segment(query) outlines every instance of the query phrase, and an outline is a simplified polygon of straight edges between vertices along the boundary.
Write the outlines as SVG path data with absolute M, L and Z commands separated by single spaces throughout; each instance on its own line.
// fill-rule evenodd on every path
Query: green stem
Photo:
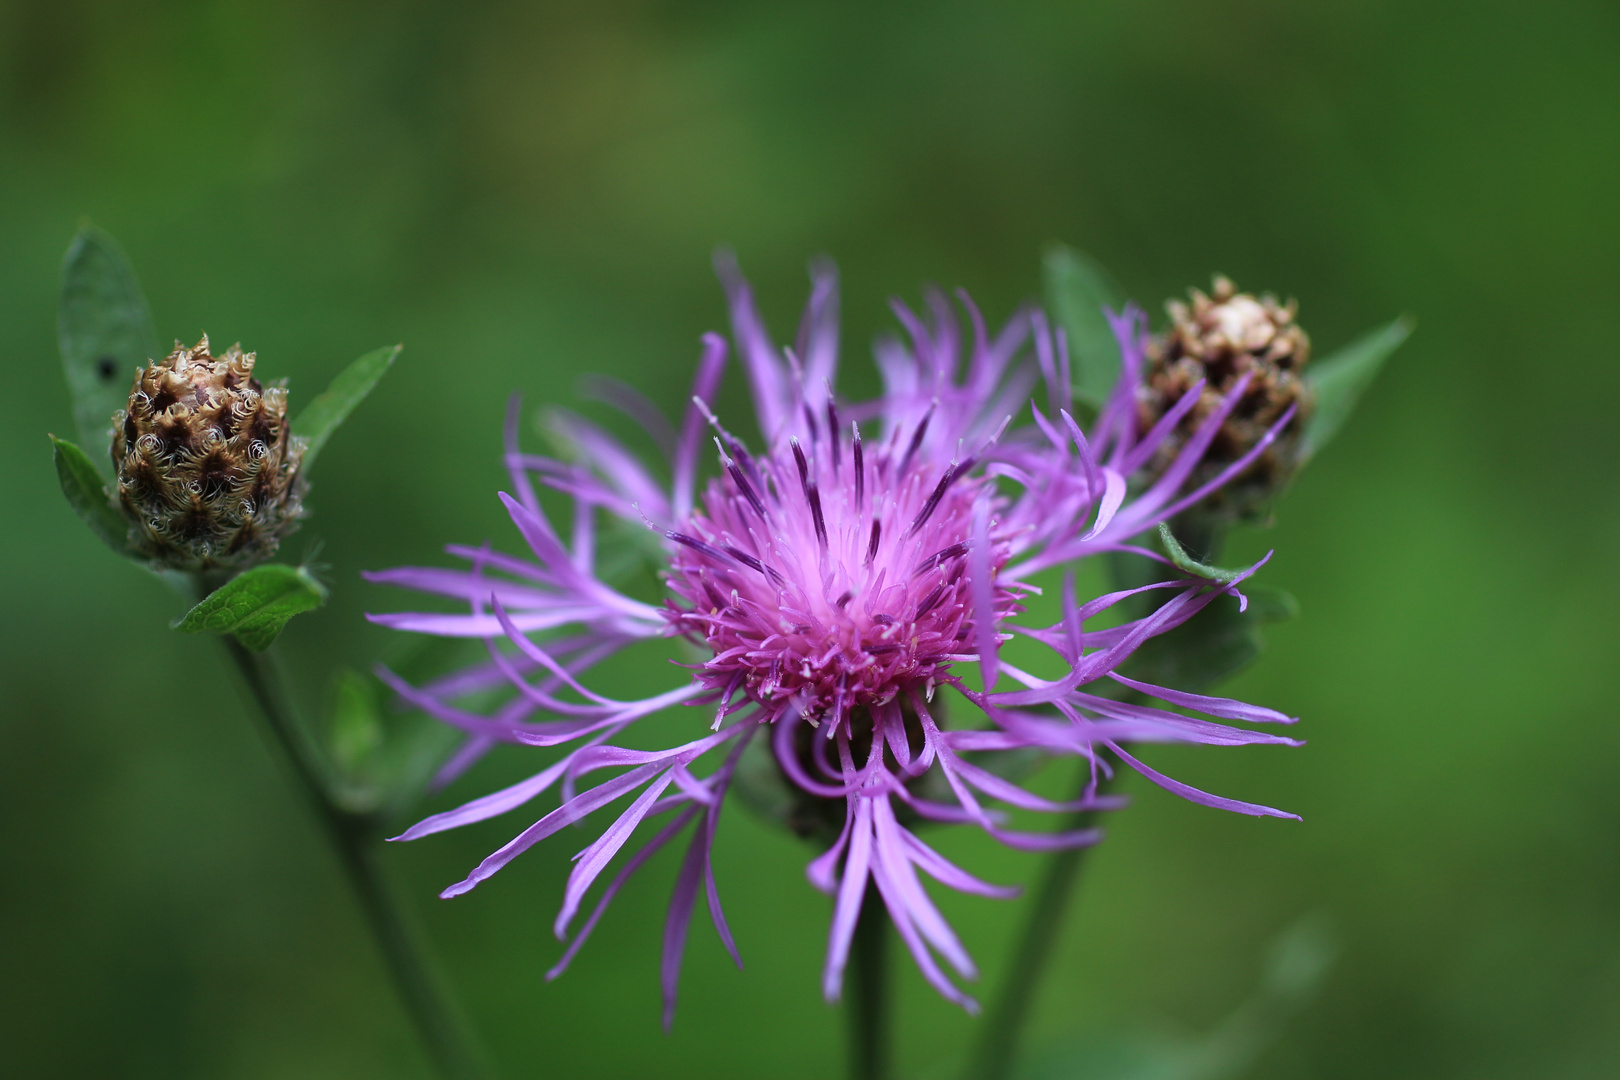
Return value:
M 885 1080 L 890 1074 L 892 1062 L 891 1027 L 891 1002 L 889 996 L 887 955 L 889 934 L 889 922 L 886 908 L 876 887 L 869 883 L 852 940 L 850 973 L 852 985 L 851 998 L 845 1008 L 849 1034 L 848 1043 L 851 1080 Z
M 296 720 L 278 673 L 259 656 L 250 652 L 232 636 L 222 639 L 270 736 L 282 752 L 299 785 L 324 828 L 359 900 L 397 989 L 439 1071 L 450 1080 L 478 1080 L 486 1074 L 427 962 L 417 935 L 381 864 L 370 818 L 344 809 L 333 800 L 334 785 L 330 767 Z
M 1053 852 L 1032 898 L 1027 921 L 1013 953 L 1010 965 L 999 993 L 986 1014 L 977 1044 L 969 1060 L 964 1080 L 1001 1080 L 1012 1075 L 1018 1042 L 1027 1021 L 1029 1008 L 1035 997 L 1055 947 L 1064 917 L 1089 848 L 1073 848 Z M 1091 827 L 1099 814 L 1094 809 L 1075 812 L 1063 827 L 1065 831 Z M 1105 778 L 1097 784 L 1097 794 L 1105 793 L 1113 778 Z M 1084 795 L 1090 776 L 1088 769 L 1083 772 L 1080 795 Z

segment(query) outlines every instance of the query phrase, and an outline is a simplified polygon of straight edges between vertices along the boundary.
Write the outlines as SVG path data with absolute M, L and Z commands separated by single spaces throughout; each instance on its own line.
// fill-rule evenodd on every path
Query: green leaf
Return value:
M 334 697 L 328 739 L 331 759 L 347 778 L 359 778 L 376 753 L 384 745 L 384 727 L 374 682 L 351 668 L 340 668 L 335 675 Z
M 1120 373 L 1121 357 L 1117 341 L 1103 312 L 1104 306 L 1117 311 L 1124 307 L 1123 293 L 1104 268 L 1085 254 L 1063 245 L 1055 245 L 1048 250 L 1044 262 L 1044 282 L 1046 299 L 1057 324 L 1066 333 L 1078 396 L 1097 409 L 1105 403 Z
M 331 435 L 379 382 L 401 350 L 401 344 L 374 350 L 357 359 L 335 377 L 324 392 L 311 401 L 292 422 L 291 434 L 308 439 L 308 444 L 300 470 L 307 475 L 322 448 Z
M 135 370 L 161 355 L 148 307 L 129 261 L 113 239 L 96 227 L 86 224 L 73 240 L 65 257 L 59 308 L 59 346 L 81 441 L 94 454 L 109 445 L 113 415 L 126 406 Z M 102 455 L 91 459 L 97 472 L 110 477 L 111 466 Z
M 234 635 L 249 650 L 259 652 L 269 647 L 292 616 L 320 607 L 326 599 L 326 589 L 304 569 L 273 563 L 258 566 L 234 577 L 195 606 L 175 625 L 175 629 L 188 633 L 208 632 Z
M 1303 434 L 1301 458 L 1306 461 L 1329 442 L 1338 432 L 1364 391 L 1368 388 L 1386 360 L 1412 331 L 1413 321 L 1403 315 L 1387 325 L 1360 338 L 1331 355 L 1310 365 L 1303 378 L 1315 395 L 1315 408 Z
M 62 490 L 69 503 L 89 528 L 111 548 L 121 554 L 129 555 L 127 543 L 128 530 L 124 517 L 114 505 L 101 475 L 86 453 L 75 444 L 49 435 L 53 445 L 55 463 Z
M 321 730 L 321 744 L 334 775 L 333 796 L 350 814 L 374 815 L 384 828 L 407 810 L 428 788 L 434 772 L 449 757 L 461 733 L 418 713 L 405 717 L 390 715 L 382 704 L 382 685 L 374 678 L 348 667 L 339 667 L 334 675 L 331 709 Z
M 1159 536 L 1168 556 L 1177 567 L 1190 574 L 1224 584 L 1240 578 L 1247 571 L 1222 569 L 1193 559 L 1176 539 L 1172 533 L 1167 523 L 1160 523 L 1158 527 Z

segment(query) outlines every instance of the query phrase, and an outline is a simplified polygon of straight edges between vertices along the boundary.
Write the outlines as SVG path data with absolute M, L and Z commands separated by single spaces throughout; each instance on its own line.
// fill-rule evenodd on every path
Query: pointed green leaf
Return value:
M 128 555 L 126 521 L 113 503 L 101 475 L 85 452 L 75 444 L 51 435 L 57 472 L 63 492 L 71 506 L 94 533 L 118 553 Z
M 264 564 L 239 574 L 196 605 L 175 625 L 175 629 L 188 633 L 208 632 L 235 635 L 244 646 L 255 653 L 267 649 L 292 617 L 320 606 L 326 599 L 326 589 L 305 570 L 281 564 Z
M 434 771 L 449 757 L 460 735 L 456 730 L 420 714 L 393 716 L 382 705 L 382 686 L 376 678 L 344 666 L 334 673 L 331 711 L 320 731 L 320 741 L 334 774 L 334 798 L 345 810 L 358 815 L 374 815 L 383 828 L 409 808 L 429 787 Z
M 1335 436 L 1388 357 L 1411 333 L 1413 322 L 1403 315 L 1387 325 L 1360 338 L 1331 355 L 1307 367 L 1304 379 L 1315 395 L 1314 411 L 1303 433 L 1302 460 L 1307 460 Z
M 1122 292 L 1104 268 L 1085 254 L 1063 245 L 1055 245 L 1047 251 L 1044 263 L 1044 284 L 1046 299 L 1054 319 L 1067 336 L 1077 394 L 1094 407 L 1100 408 L 1107 399 L 1120 373 L 1121 357 L 1117 341 L 1103 311 L 1104 306 L 1119 312 L 1125 304 Z
M 395 345 L 374 350 L 357 359 L 335 377 L 324 392 L 311 401 L 293 421 L 291 427 L 292 434 L 309 440 L 303 459 L 301 471 L 307 474 L 328 438 L 377 384 L 392 364 L 403 346 Z
M 161 355 L 150 312 L 128 259 L 110 236 L 87 223 L 75 237 L 65 257 L 59 309 L 59 346 L 82 445 L 89 448 L 96 471 L 110 477 L 111 466 L 102 451 L 109 445 L 113 415 L 125 407 L 136 369 Z

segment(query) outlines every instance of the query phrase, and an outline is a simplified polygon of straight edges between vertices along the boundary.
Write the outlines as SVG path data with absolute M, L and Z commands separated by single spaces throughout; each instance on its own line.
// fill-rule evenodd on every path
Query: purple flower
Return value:
M 924 875 L 957 890 L 996 898 L 1017 895 L 952 865 L 905 824 L 920 821 L 968 823 L 1021 850 L 1046 850 L 1096 843 L 1099 829 L 1031 833 L 1008 828 L 1003 809 L 1058 812 L 1118 805 L 1095 789 L 1112 756 L 1161 786 L 1202 804 L 1254 815 L 1293 815 L 1204 793 L 1158 774 L 1126 747 L 1157 742 L 1296 745 L 1290 739 L 1122 700 L 1121 688 L 1209 718 L 1291 723 L 1271 709 L 1144 684 L 1116 670 L 1145 641 L 1186 621 L 1222 592 L 1241 597 L 1238 586 L 1180 577 L 1079 602 L 1068 578 L 1059 622 L 1039 628 L 1015 625 L 1034 575 L 1109 550 L 1165 560 L 1129 540 L 1190 506 L 1248 467 L 1290 419 L 1209 482 L 1183 491 L 1240 392 L 1198 426 L 1166 470 L 1137 491 L 1128 482 L 1200 400 L 1197 384 L 1147 433 L 1134 430 L 1145 321 L 1134 307 L 1112 320 L 1125 357 L 1121 380 L 1087 436 L 1072 417 L 1067 349 L 1037 310 L 1020 312 L 994 337 L 964 294 L 965 336 L 944 295 L 930 295 L 925 317 L 895 305 L 907 337 L 877 344 L 885 392 L 874 402 L 839 402 L 833 389 L 838 358 L 836 277 L 818 266 L 795 349 L 775 347 L 733 262 L 719 264 L 764 446 L 755 454 L 711 412 L 728 345 L 708 334 L 681 430 L 668 436 L 673 482 L 666 487 L 611 435 L 577 416 L 559 419 L 579 463 L 525 454 L 516 446 L 517 404 L 509 412 L 506 459 L 513 492 L 500 494 L 533 558 L 451 546 L 470 569 L 396 568 L 370 578 L 468 602 L 467 614 L 402 613 L 371 616 L 386 627 L 487 641 L 489 662 L 424 687 L 382 672 L 401 697 L 468 735 L 438 779 L 448 783 L 495 743 L 573 747 L 534 777 L 418 823 L 399 838 L 412 839 L 514 810 L 556 785 L 562 801 L 441 895 L 466 893 L 537 842 L 626 797 L 631 802 L 577 857 L 554 928 L 564 941 L 589 890 L 645 821 L 668 820 L 612 877 L 550 976 L 566 968 L 622 884 L 656 851 L 690 829 L 666 923 L 662 976 L 668 1024 L 690 917 L 701 887 L 720 940 L 737 956 L 719 901 L 710 857 L 720 810 L 744 749 L 757 735 L 800 795 L 832 809 L 836 840 L 807 867 L 811 884 L 835 897 L 823 982 L 828 1000 L 838 999 L 853 930 L 870 882 L 926 979 L 951 1001 L 977 1008 L 938 963 L 971 980 L 975 965 L 920 883 Z M 683 682 L 649 699 L 616 700 L 582 681 L 590 667 L 635 642 L 677 634 L 699 645 L 706 657 Z M 625 596 L 596 573 L 596 528 L 605 515 L 656 530 L 670 594 L 662 608 Z M 1087 760 L 1093 783 L 1080 800 L 1059 803 L 1031 794 L 974 762 L 982 753 L 1028 748 Z M 663 751 L 626 750 L 612 741 L 636 720 L 676 705 L 706 707 L 695 739 Z M 1053 655 L 1062 677 L 1042 679 L 1003 660 L 1000 645 L 1016 632 Z M 1102 630 L 1084 624 L 1134 595 L 1154 590 L 1169 595 L 1152 613 Z M 984 714 L 980 724 L 945 726 L 934 692 L 943 684 Z M 536 499 L 535 481 L 574 500 L 566 542 Z M 517 693 L 488 715 L 457 705 L 466 695 L 506 685 Z M 662 423 L 632 390 L 609 395 L 656 434 Z M 699 487 L 698 464 L 712 444 L 719 474 Z M 579 781 L 611 769 L 612 777 L 586 788 Z M 699 776 L 698 760 L 713 755 L 720 762 Z M 1030 397 L 1044 383 L 1045 410 Z

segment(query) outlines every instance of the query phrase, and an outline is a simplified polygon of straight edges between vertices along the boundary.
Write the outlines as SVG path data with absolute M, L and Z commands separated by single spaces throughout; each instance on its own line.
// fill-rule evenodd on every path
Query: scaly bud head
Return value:
M 1248 375 L 1246 387 L 1187 485 L 1188 491 L 1209 480 L 1258 444 L 1290 406 L 1297 406 L 1296 414 L 1276 440 L 1245 470 L 1188 513 L 1204 517 L 1206 524 L 1219 525 L 1249 518 L 1284 486 L 1298 464 L 1300 434 L 1314 402 L 1300 372 L 1310 357 L 1309 339 L 1295 321 L 1295 301 L 1280 306 L 1274 296 L 1240 293 L 1227 277 L 1215 275 L 1211 296 L 1190 288 L 1191 305 L 1173 299 L 1166 304 L 1172 326 L 1151 340 L 1146 355 L 1148 365 L 1138 399 L 1138 430 L 1150 430 L 1199 380 L 1206 380 L 1200 398 L 1150 464 L 1151 472 L 1163 472 L 1203 420 L 1224 406 L 1237 381 Z
M 178 343 L 170 355 L 138 371 L 126 410 L 116 416 L 112 452 L 119 504 L 129 521 L 131 548 L 160 568 L 191 571 L 248 566 L 270 557 L 303 514 L 300 467 L 305 441 L 290 435 L 287 419 L 287 391 L 282 383 L 265 388 L 252 375 L 256 356 L 233 345 L 218 358 L 211 355 L 206 335 L 189 350 Z

